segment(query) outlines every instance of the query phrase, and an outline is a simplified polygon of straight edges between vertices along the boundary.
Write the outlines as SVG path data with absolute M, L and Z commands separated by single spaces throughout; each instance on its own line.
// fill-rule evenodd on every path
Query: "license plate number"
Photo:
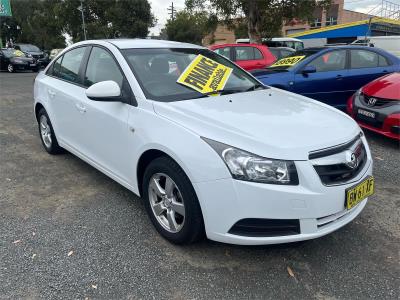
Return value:
M 375 113 L 373 112 L 367 111 L 362 109 L 358 109 L 358 114 L 368 117 L 373 118 L 375 118 Z
M 345 205 L 346 209 L 350 210 L 366 198 L 374 194 L 374 177 L 370 176 L 362 182 L 357 185 L 346 190 L 346 196 Z

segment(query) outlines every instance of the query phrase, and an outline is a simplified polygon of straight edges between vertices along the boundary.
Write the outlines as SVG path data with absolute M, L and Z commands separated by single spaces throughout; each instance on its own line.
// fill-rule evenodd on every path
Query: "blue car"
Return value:
M 357 91 L 361 87 L 375 79 L 382 76 L 387 73 L 400 72 L 400 59 L 397 57 L 381 49 L 371 47 L 359 46 L 340 46 L 336 47 L 330 47 L 308 48 L 294 53 L 289 56 L 278 61 L 266 69 L 251 71 L 260 81 L 266 85 L 273 86 L 312 98 L 333 106 L 345 111 L 347 99 Z

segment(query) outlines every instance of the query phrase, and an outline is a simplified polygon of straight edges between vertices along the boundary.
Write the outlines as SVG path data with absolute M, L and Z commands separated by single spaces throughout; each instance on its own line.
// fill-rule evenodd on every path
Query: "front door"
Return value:
M 325 52 L 306 65 L 315 67 L 316 71 L 315 73 L 310 73 L 304 74 L 301 69 L 296 73 L 293 92 L 312 98 L 339 108 L 345 108 L 349 86 L 348 70 L 346 66 L 347 62 L 347 50 L 336 50 L 335 51 Z
M 128 170 L 127 163 L 132 160 L 131 145 L 134 136 L 132 131 L 128 127 L 127 123 L 129 115 L 129 110 L 133 107 L 128 104 L 120 102 L 111 102 L 95 101 L 91 100 L 85 96 L 84 104 L 85 108 L 85 120 L 82 130 L 84 131 L 83 142 L 88 152 L 88 156 L 94 161 L 108 171 L 127 182 L 131 181 L 132 170 Z M 124 93 L 129 87 L 117 62 L 109 51 L 103 48 L 94 46 L 90 54 L 84 78 L 84 85 L 88 87 L 96 83 L 103 81 L 112 80 L 118 83 Z

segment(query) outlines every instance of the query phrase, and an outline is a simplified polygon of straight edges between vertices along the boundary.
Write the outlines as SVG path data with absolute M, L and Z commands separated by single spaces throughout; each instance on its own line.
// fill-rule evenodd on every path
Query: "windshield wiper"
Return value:
M 245 91 L 254 91 L 259 88 L 266 89 L 267 87 L 262 84 L 258 83 L 256 83 L 256 84 Z
M 247 89 L 237 89 L 239 88 L 232 89 L 223 89 L 205 93 L 202 93 L 202 94 L 199 98 L 207 97 L 213 95 L 218 94 L 222 95 L 226 95 L 236 93 L 246 92 L 255 90 L 259 88 L 266 88 L 265 86 L 259 83 L 258 83 L 253 86 Z

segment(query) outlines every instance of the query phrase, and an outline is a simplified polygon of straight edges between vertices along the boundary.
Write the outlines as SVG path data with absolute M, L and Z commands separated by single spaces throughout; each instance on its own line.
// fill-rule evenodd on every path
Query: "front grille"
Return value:
M 298 219 L 265 219 L 250 218 L 246 219 L 243 219 L 234 224 L 228 233 L 241 236 L 254 237 L 265 237 L 284 236 L 300 234 L 300 223 Z
M 384 107 L 389 106 L 394 104 L 399 103 L 398 101 L 391 99 L 380 98 L 366 95 L 367 94 L 363 94 L 362 101 L 366 106 L 371 107 L 375 107 L 379 108 L 380 107 Z M 375 103 L 372 105 L 369 104 L 369 102 L 371 98 L 372 98 L 376 99 Z
M 33 58 L 38 59 L 40 59 L 44 57 L 44 55 L 33 55 L 32 54 Z
M 320 178 L 323 184 L 327 185 L 331 185 L 347 183 L 358 175 L 364 167 L 367 161 L 367 153 L 364 144 L 360 138 L 357 138 L 354 142 L 354 139 L 351 144 L 347 143 L 330 149 L 317 152 L 319 154 L 317 158 L 311 160 L 313 166 Z M 339 149 L 339 152 L 335 152 L 334 149 Z M 351 159 L 354 154 L 353 160 Z

